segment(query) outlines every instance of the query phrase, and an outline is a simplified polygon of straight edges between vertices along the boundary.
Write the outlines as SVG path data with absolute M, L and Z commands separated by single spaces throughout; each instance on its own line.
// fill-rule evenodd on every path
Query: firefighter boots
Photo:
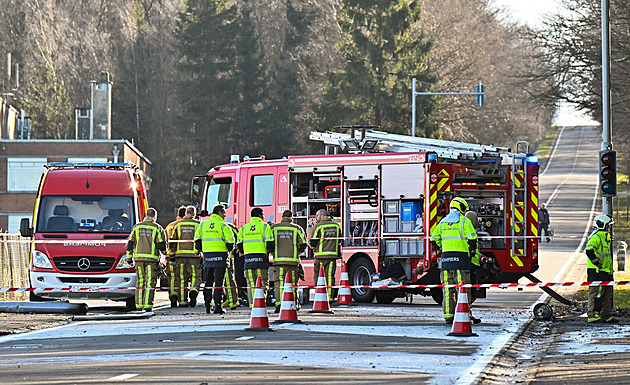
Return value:
M 198 292 L 196 291 L 190 291 L 189 294 L 189 306 L 191 307 L 195 307 L 197 303 L 197 298 Z
M 172 309 L 173 308 L 178 306 L 178 297 L 174 295 L 173 295 L 169 297 Z
M 215 306 L 214 310 L 214 314 L 223 314 L 225 313 L 222 308 L 221 306 Z

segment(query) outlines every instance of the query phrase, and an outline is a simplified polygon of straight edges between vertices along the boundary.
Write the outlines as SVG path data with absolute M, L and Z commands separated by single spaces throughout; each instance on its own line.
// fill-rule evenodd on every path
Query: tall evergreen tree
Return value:
M 370 124 L 379 125 L 386 131 L 400 133 L 409 133 L 411 125 L 411 85 L 413 76 L 423 84 L 435 83 L 436 77 L 426 65 L 426 60 L 431 44 L 414 26 L 420 19 L 420 1 L 399 0 L 383 2 L 376 2 L 365 0 L 342 0 L 342 10 L 338 19 L 343 34 L 339 45 L 345 60 L 343 71 L 330 71 L 328 78 L 328 85 L 318 112 L 323 129 L 338 124 Z M 435 136 L 437 128 L 431 117 L 437 105 L 437 99 L 424 97 L 417 100 L 416 122 L 420 128 L 424 127 L 426 136 Z

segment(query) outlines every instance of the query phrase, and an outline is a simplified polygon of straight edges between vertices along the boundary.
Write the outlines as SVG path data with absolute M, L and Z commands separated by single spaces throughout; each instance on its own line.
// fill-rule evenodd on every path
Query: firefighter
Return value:
M 206 310 L 206 313 L 210 313 L 213 299 L 214 301 L 214 308 L 213 312 L 216 314 L 225 314 L 221 307 L 223 290 L 217 288 L 222 286 L 224 279 L 227 263 L 228 254 L 233 248 L 235 240 L 232 231 L 225 221 L 226 211 L 225 207 L 221 203 L 214 206 L 211 216 L 200 224 L 195 237 L 195 243 L 196 247 L 203 255 L 203 274 L 205 285 L 203 293 Z
M 171 306 L 176 308 L 179 299 L 179 306 L 185 307 L 186 306 L 194 307 L 196 306 L 201 278 L 201 263 L 200 256 L 193 243 L 200 223 L 195 219 L 196 211 L 195 206 L 189 206 L 185 208 L 185 216 L 174 225 L 169 240 L 178 242 L 169 242 L 169 253 L 171 260 L 177 267 L 173 270 L 176 272 L 179 285 L 177 289 L 177 296 L 171 296 Z
M 471 259 L 475 256 L 477 247 L 477 234 L 472 222 L 464 214 L 468 209 L 468 204 L 462 197 L 455 197 L 450 204 L 450 213 L 442 219 L 434 229 L 431 235 L 431 242 L 436 249 L 441 251 L 440 277 L 442 285 L 453 285 L 471 282 L 470 272 L 471 268 Z M 443 302 L 443 316 L 447 324 L 452 324 L 459 291 L 454 287 L 444 287 Z M 472 301 L 472 297 L 468 291 L 467 296 L 469 306 Z M 482 321 L 471 316 L 472 322 L 476 324 Z
M 268 254 L 274 249 L 274 240 L 272 231 L 270 226 L 264 222 L 264 211 L 260 208 L 256 207 L 251 210 L 251 217 L 250 222 L 242 226 L 239 230 L 238 235 L 237 246 L 245 261 L 244 266 L 245 274 L 248 284 L 248 295 L 250 308 L 252 307 L 254 298 L 253 296 L 257 277 L 261 277 L 264 295 L 266 300 L 267 294 L 269 273 L 268 270 L 270 266 Z
M 177 307 L 179 299 L 177 289 L 180 285 L 179 280 L 179 274 L 176 270 L 176 262 L 174 257 L 171 257 L 169 252 L 166 258 L 166 266 L 165 270 L 169 289 L 169 298 L 171 303 L 171 307 Z M 186 216 L 186 207 L 182 205 L 176 211 L 176 220 L 169 223 L 166 227 L 167 243 L 170 239 L 174 226 Z
M 235 310 L 239 305 L 240 303 L 238 295 L 238 286 L 235 277 L 235 263 L 236 259 L 235 257 L 238 253 L 238 248 L 233 248 L 228 257 L 227 262 L 227 268 L 224 281 L 224 292 L 226 299 L 223 303 L 223 307 L 230 307 L 231 310 Z M 238 228 L 232 224 L 226 222 L 232 231 L 234 238 L 236 239 L 238 232 Z
M 477 247 L 474 255 L 472 256 L 471 261 L 472 266 L 471 267 L 471 283 L 476 283 L 476 272 L 480 267 L 480 258 L 481 254 L 480 251 L 480 247 Z M 477 218 L 477 213 L 469 210 L 465 214 L 466 218 L 468 218 L 476 229 L 478 223 Z
M 127 246 L 127 254 L 126 259 L 127 263 L 131 264 L 135 262 L 135 267 L 137 278 L 137 286 L 135 296 L 137 310 L 151 311 L 152 309 L 158 275 L 158 265 L 160 257 L 160 252 L 166 253 L 166 236 L 162 227 L 156 222 L 157 218 L 157 211 L 153 208 L 149 208 L 144 221 L 139 223 L 134 226 L 130 234 Z
M 319 275 L 320 266 L 324 267 L 326 283 L 329 301 L 333 302 L 334 298 L 332 287 L 335 283 L 336 260 L 341 258 L 341 252 L 342 234 L 340 225 L 332 220 L 326 209 L 319 209 L 316 214 L 316 224 L 314 228 L 312 237 L 309 241 L 310 246 L 314 252 L 314 282 L 317 283 Z
M 289 210 L 284 210 L 281 221 L 272 226 L 272 230 L 275 243 L 273 263 L 277 278 L 275 288 L 275 296 L 276 300 L 275 313 L 279 313 L 283 296 L 286 274 L 290 273 L 293 286 L 294 298 L 296 309 L 299 309 L 297 290 L 298 280 L 302 266 L 301 265 L 300 254 L 306 249 L 307 245 L 303 228 L 297 224 L 292 223 L 293 213 Z
M 594 218 L 593 226 L 594 230 L 589 237 L 586 248 L 587 262 L 587 281 L 613 281 L 613 272 L 612 241 L 610 233 L 613 222 L 612 218 L 607 215 L 599 215 Z M 606 323 L 618 323 L 619 321 L 611 315 L 613 304 L 613 286 L 589 286 L 587 319 L 587 323 L 592 324 L 602 321 Z

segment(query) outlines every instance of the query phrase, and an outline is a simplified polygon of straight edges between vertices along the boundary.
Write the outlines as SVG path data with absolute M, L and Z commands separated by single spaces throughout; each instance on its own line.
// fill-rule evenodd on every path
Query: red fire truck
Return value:
M 51 163 L 41 178 L 35 204 L 32 228 L 27 217 L 22 219 L 20 229 L 22 236 L 32 238 L 30 271 L 31 291 L 31 300 L 52 299 L 85 299 L 126 301 L 127 308 L 136 309 L 134 296 L 136 283 L 135 269 L 125 262 L 126 245 L 129 234 L 133 226 L 144 218 L 148 207 L 146 190 L 142 172 L 135 166 L 124 163 Z
M 352 126 L 350 133 L 312 132 L 309 138 L 325 143 L 325 155 L 290 156 L 281 160 L 246 159 L 214 167 L 205 175 L 193 177 L 193 200 L 197 199 L 201 208 L 210 211 L 215 204 L 222 203 L 227 207 L 227 220 L 240 227 L 248 221 L 251 207 L 263 208 L 268 223 L 278 222 L 283 211 L 289 209 L 293 211 L 295 221 L 306 229 L 313 225 L 316 211 L 323 208 L 328 210 L 343 229 L 343 260 L 347 263 L 351 285 L 370 286 L 374 275 L 387 264 L 400 264 L 404 272 L 406 284 L 439 284 L 438 255 L 428 239 L 431 231 L 447 213 L 451 199 L 461 196 L 478 215 L 479 245 L 482 253 L 481 267 L 477 273 L 477 283 L 515 282 L 524 275 L 536 271 L 538 267 L 538 158 L 528 152 L 528 143 L 519 141 L 515 153 L 506 148 L 412 137 L 381 132 L 368 127 Z M 441 289 L 414 288 L 382 290 L 361 287 L 352 289 L 353 300 L 360 302 L 369 302 L 376 298 L 379 303 L 388 303 L 406 293 L 429 295 L 438 303 L 442 301 Z M 304 254 L 303 263 L 306 270 L 306 285 L 312 285 L 312 257 Z M 485 297 L 485 290 L 476 289 L 475 297 Z

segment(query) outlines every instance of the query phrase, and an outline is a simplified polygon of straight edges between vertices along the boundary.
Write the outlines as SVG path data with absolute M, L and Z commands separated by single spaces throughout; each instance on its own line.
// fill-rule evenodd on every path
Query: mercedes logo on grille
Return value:
M 77 263 L 78 268 L 81 270 L 88 270 L 90 267 L 90 261 L 89 259 L 84 257 L 85 258 L 80 258 Z

